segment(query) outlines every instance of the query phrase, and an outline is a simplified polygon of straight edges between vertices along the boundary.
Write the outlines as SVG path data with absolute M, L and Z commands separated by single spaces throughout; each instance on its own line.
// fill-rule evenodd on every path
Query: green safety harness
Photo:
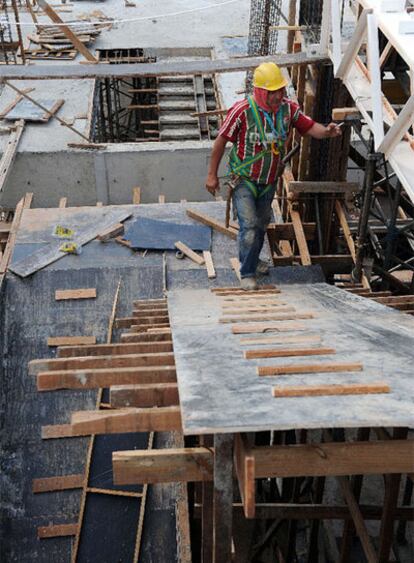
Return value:
M 252 96 L 248 96 L 248 101 L 259 135 L 260 141 L 264 148 L 262 151 L 241 161 L 237 153 L 237 144 L 233 145 L 229 158 L 229 166 L 231 173 L 242 178 L 252 192 L 255 198 L 262 197 L 272 188 L 273 184 L 269 184 L 262 190 L 258 190 L 257 184 L 249 178 L 248 173 L 251 165 L 263 158 L 267 155 L 274 154 L 282 158 L 285 151 L 285 142 L 287 137 L 287 133 L 284 122 L 284 111 L 282 111 L 283 105 L 282 105 L 276 115 L 276 128 L 271 117 L 266 111 L 262 110 L 271 128 L 273 138 L 269 140 L 266 136 L 264 126 L 256 103 Z

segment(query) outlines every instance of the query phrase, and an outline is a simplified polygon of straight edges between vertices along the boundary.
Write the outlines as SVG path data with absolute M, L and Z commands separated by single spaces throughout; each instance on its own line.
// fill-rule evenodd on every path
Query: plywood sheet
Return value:
M 362 362 L 363 370 L 359 372 L 296 374 L 264 378 L 257 375 L 256 368 L 260 366 L 309 363 L 309 357 L 275 358 L 248 360 L 243 358 L 244 347 L 240 345 L 240 337 L 231 333 L 231 325 L 218 323 L 221 312 L 220 298 L 207 290 L 177 290 L 169 294 L 168 303 L 172 330 L 184 432 L 188 435 L 221 432 L 239 432 L 275 429 L 351 427 L 378 426 L 412 426 L 414 422 L 413 402 L 414 390 L 412 371 L 414 356 L 414 319 L 373 302 L 328 285 L 320 284 L 281 286 L 283 300 L 296 307 L 297 311 L 313 311 L 316 318 L 303 321 L 308 328 L 299 334 L 321 335 L 321 346 L 334 346 L 336 350 L 335 362 Z M 361 395 L 355 396 L 274 398 L 271 391 L 274 386 L 320 385 L 373 383 L 380 381 L 390 386 L 391 392 L 385 395 Z M 313 356 L 312 363 L 332 361 L 327 356 Z

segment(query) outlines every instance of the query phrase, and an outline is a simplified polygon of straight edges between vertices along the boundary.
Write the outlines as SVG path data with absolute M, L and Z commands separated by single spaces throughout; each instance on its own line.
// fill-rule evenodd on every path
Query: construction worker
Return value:
M 283 170 L 278 164 L 285 155 L 288 136 L 293 126 L 302 135 L 308 135 L 317 139 L 333 138 L 341 135 L 340 127 L 334 123 L 325 126 L 304 115 L 297 104 L 286 98 L 287 81 L 276 63 L 267 62 L 260 65 L 255 69 L 253 79 L 253 95 L 234 104 L 230 109 L 213 145 L 205 188 L 214 196 L 219 190 L 218 169 L 228 141 L 233 143 L 228 162 L 234 186 L 232 196 L 233 206 L 237 214 L 239 225 L 239 252 L 241 283 L 242 289 L 253 290 L 257 288 L 256 276 L 268 273 L 269 269 L 267 263 L 259 259 L 267 227 L 271 218 L 271 205 L 275 192 L 277 178 Z

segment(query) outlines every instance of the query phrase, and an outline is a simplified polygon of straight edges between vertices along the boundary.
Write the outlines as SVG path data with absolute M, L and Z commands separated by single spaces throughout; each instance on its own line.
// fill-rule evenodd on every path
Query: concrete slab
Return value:
M 387 426 L 410 426 L 414 425 L 412 368 L 414 356 L 414 318 L 326 284 L 306 284 L 301 285 L 280 285 L 282 300 L 296 307 L 297 312 L 313 312 L 316 318 L 297 322 L 306 325 L 306 330 L 296 334 L 319 334 L 322 338 L 322 345 L 335 348 L 337 355 L 253 360 L 243 360 L 243 350 L 237 335 L 232 334 L 231 325 L 217 322 L 221 314 L 220 298 L 205 290 L 173 290 L 168 297 L 169 309 L 172 328 L 184 432 L 189 435 L 222 432 L 241 432 L 313 428 L 341 428 Z M 287 385 L 364 383 L 382 381 L 390 385 L 391 393 L 387 395 L 373 395 L 289 398 L 272 398 L 271 387 L 277 384 Z M 255 368 L 260 365 L 322 364 L 330 361 L 341 362 L 363 362 L 363 372 L 321 373 L 279 376 L 258 376 Z

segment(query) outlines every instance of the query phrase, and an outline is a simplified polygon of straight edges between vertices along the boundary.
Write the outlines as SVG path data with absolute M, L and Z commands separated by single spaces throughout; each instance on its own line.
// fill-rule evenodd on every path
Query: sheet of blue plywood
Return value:
M 203 225 L 188 225 L 156 220 L 145 218 L 139 218 L 131 224 L 126 231 L 124 238 L 130 242 L 132 248 L 142 249 L 175 250 L 175 242 L 181 241 L 193 250 L 210 250 L 211 242 L 211 228 Z

